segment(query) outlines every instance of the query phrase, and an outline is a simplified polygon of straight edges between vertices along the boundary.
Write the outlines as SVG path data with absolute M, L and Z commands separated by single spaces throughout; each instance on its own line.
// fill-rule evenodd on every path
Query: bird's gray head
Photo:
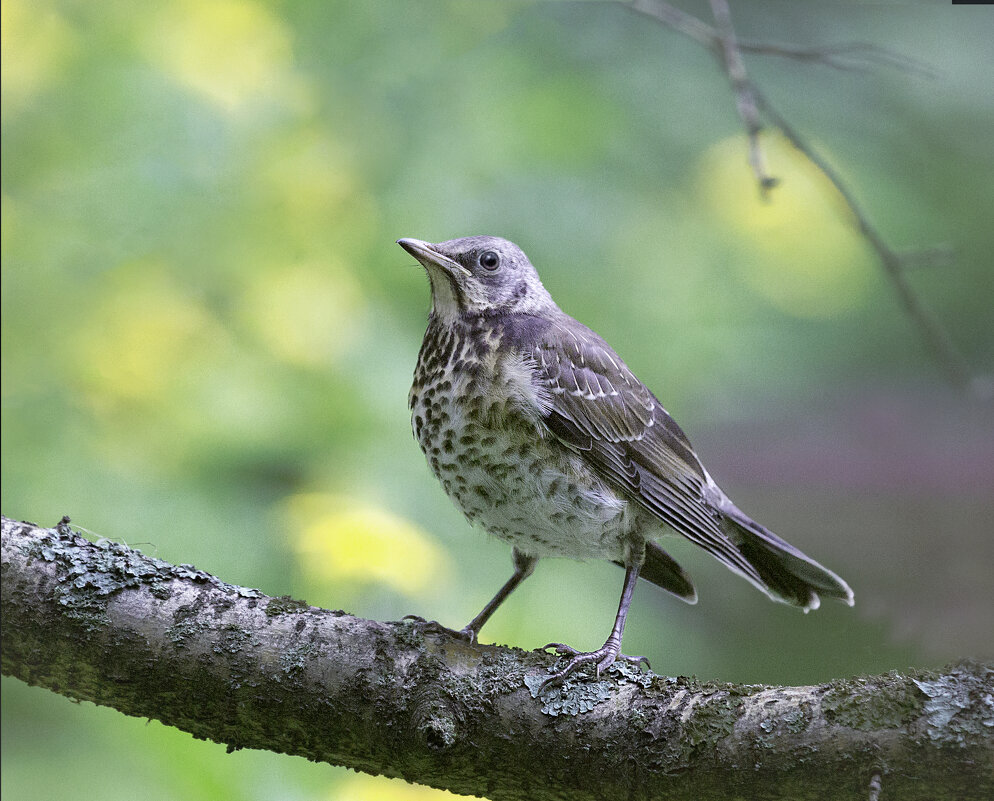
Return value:
M 515 313 L 538 314 L 558 308 L 544 287 L 527 257 L 517 245 L 502 238 L 487 236 L 475 236 L 432 244 L 415 239 L 400 239 L 397 243 L 424 265 L 430 279 L 434 313 L 444 319 L 452 319 L 462 314 L 499 313 Z

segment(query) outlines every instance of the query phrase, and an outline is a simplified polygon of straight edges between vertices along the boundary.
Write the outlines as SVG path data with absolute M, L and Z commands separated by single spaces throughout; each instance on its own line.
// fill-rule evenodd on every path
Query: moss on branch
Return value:
M 231 748 L 266 749 L 494 799 L 553 799 L 866 798 L 876 775 L 886 797 L 909 799 L 994 798 L 994 667 L 964 662 L 940 672 L 910 671 L 802 687 L 735 685 L 657 676 L 618 666 L 599 678 L 583 673 L 535 698 L 534 691 L 557 661 L 554 656 L 505 647 L 470 645 L 415 622 L 377 622 L 232 585 L 187 565 L 172 565 L 116 543 L 88 541 L 70 530 L 66 520 L 50 530 L 4 518 L 2 552 L 3 673 L 73 698 L 110 706 L 127 714 L 155 719 Z

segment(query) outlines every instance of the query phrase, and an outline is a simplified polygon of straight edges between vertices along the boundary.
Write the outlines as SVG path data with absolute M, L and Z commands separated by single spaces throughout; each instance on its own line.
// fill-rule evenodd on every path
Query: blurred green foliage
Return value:
M 784 182 L 763 205 L 746 166 L 746 146 L 726 80 L 701 48 L 618 6 L 591 3 L 183 0 L 156 3 L 2 0 L 2 473 L 4 514 L 52 524 L 66 513 L 87 530 L 267 591 L 382 619 L 416 613 L 461 627 L 510 573 L 508 547 L 471 531 L 432 480 L 409 433 L 406 394 L 428 307 L 427 281 L 393 240 L 498 233 L 523 245 L 562 307 L 607 337 L 687 428 L 706 462 L 741 506 L 851 581 L 857 608 L 829 607 L 805 617 L 768 600 L 691 548 L 675 548 L 697 579 L 702 602 L 693 609 L 642 586 L 626 634 L 626 652 L 647 654 L 661 673 L 793 683 L 994 653 L 991 589 L 994 433 L 990 410 L 945 387 L 832 189 L 786 145 L 767 137 L 771 168 Z M 868 40 L 934 66 L 933 80 L 885 69 L 864 74 L 753 56 L 748 67 L 773 101 L 841 172 L 895 248 L 952 244 L 956 261 L 915 272 L 912 283 L 980 372 L 994 370 L 991 261 L 994 244 L 994 86 L 990 53 L 994 16 L 983 7 L 782 4 L 770 1 L 735 6 L 741 38 L 809 45 Z M 3 679 L 3 792 L 8 799 L 252 799 L 431 799 L 434 792 L 267 753 L 240 753 Z M 513 597 L 484 631 L 485 639 L 532 647 L 554 639 L 594 648 L 610 628 L 622 576 L 612 565 L 549 562 Z

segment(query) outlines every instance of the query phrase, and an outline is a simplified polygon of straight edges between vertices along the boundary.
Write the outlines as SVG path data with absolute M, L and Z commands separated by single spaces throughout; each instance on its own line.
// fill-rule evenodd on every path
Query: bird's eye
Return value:
M 497 269 L 500 264 L 500 257 L 498 253 L 492 250 L 489 250 L 482 253 L 479 258 L 480 265 L 486 269 L 492 271 Z

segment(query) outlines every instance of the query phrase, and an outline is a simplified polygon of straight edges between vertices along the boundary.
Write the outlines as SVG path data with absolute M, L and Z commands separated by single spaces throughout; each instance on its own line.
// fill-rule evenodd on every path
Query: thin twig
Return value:
M 889 247 L 857 201 L 853 193 L 826 159 L 811 147 L 790 123 L 774 108 L 760 91 L 753 87 L 754 98 L 765 115 L 783 134 L 833 185 L 854 218 L 859 231 L 877 254 L 902 306 L 918 328 L 932 354 L 952 383 L 963 388 L 969 388 L 971 384 L 971 371 L 967 362 L 938 321 L 919 299 L 909 284 L 905 271 L 905 258 Z
M 936 72 L 929 65 L 900 53 L 868 43 L 858 42 L 807 48 L 781 43 L 736 40 L 740 52 L 762 55 L 769 55 L 825 65 L 839 70 L 864 71 L 875 66 L 884 66 L 926 77 L 936 77 Z M 685 12 L 661 0 L 630 0 L 624 3 L 633 10 L 654 18 L 668 27 L 696 41 L 718 55 L 720 33 L 716 28 Z
M 665 2 L 654 0 L 631 0 L 628 6 L 638 12 L 653 17 L 668 27 L 695 40 L 714 52 L 720 37 L 716 30 L 697 18 Z
M 907 280 L 906 271 L 910 267 L 941 263 L 951 250 L 947 247 L 935 247 L 900 254 L 888 246 L 857 201 L 854 194 L 822 156 L 810 147 L 793 126 L 771 106 L 765 96 L 747 76 L 741 56 L 742 52 L 773 55 L 824 64 L 839 69 L 865 69 L 866 65 L 877 64 L 929 76 L 936 74 L 916 60 L 871 45 L 856 43 L 810 49 L 774 44 L 737 42 L 727 0 L 710 0 L 718 27 L 713 27 L 662 0 L 631 0 L 627 6 L 698 42 L 716 57 L 728 75 L 736 97 L 736 105 L 749 139 L 750 162 L 764 195 L 777 181 L 768 174 L 760 146 L 761 112 L 834 186 L 856 222 L 858 231 L 876 253 L 903 309 L 918 329 L 928 349 L 950 382 L 986 400 L 994 394 L 994 381 L 988 376 L 974 376 L 968 363 L 939 322 L 917 297 Z
M 776 186 L 778 180 L 769 174 L 764 153 L 760 141 L 762 125 L 756 104 L 752 85 L 747 75 L 741 53 L 738 48 L 736 37 L 727 0 L 711 0 L 711 6 L 718 28 L 722 59 L 735 95 L 737 111 L 744 124 L 749 142 L 749 162 L 759 184 L 760 190 L 764 198 L 768 195 L 769 190 Z
M 927 64 L 887 49 L 866 43 L 851 43 L 811 48 L 804 48 L 782 44 L 739 41 L 738 46 L 740 51 L 754 54 L 771 55 L 826 65 L 836 69 L 850 71 L 865 71 L 874 67 L 885 66 L 931 79 L 937 77 L 937 72 Z

